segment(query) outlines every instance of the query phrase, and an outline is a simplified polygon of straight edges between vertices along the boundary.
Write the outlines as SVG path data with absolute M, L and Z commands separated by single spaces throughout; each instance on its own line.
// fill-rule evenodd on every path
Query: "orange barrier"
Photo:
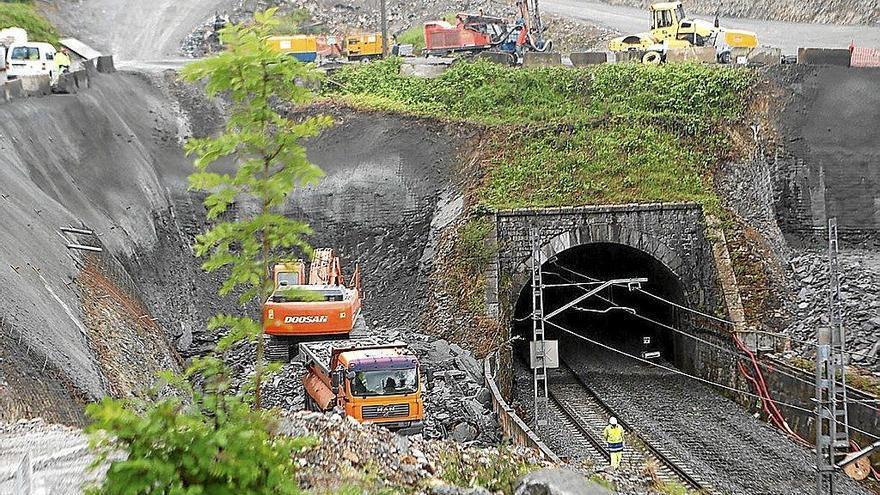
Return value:
M 861 47 L 857 47 L 853 45 L 850 45 L 851 58 L 850 67 L 880 67 L 880 49 Z

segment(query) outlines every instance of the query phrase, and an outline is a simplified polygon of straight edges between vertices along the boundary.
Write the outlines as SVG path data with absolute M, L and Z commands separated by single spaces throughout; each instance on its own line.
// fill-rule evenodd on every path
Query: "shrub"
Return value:
M 9 3 L 0 2 L 0 29 L 12 27 L 19 27 L 24 29 L 28 32 L 29 40 L 33 41 L 50 43 L 57 47 L 58 45 L 59 34 L 53 25 L 41 15 L 30 1 Z

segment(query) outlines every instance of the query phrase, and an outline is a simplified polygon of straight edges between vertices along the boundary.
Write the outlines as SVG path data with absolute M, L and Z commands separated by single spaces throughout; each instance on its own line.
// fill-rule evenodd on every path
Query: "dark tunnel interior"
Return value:
M 642 291 L 629 289 L 626 285 L 614 285 L 606 288 L 549 319 L 553 323 L 601 344 L 597 345 L 572 336 L 548 323 L 545 327 L 546 338 L 560 340 L 560 355 L 564 358 L 566 349 L 589 353 L 598 352 L 619 354 L 620 359 L 635 360 L 602 347 L 608 346 L 631 355 L 675 364 L 677 360 L 675 341 L 675 333 L 647 320 L 650 320 L 681 329 L 679 310 L 644 293 L 650 293 L 686 306 L 684 291 L 677 276 L 658 260 L 649 254 L 625 245 L 609 243 L 593 243 L 575 246 L 542 263 L 544 290 L 544 314 L 549 315 L 554 311 L 597 287 L 596 280 L 603 281 L 615 279 L 646 278 L 641 284 Z M 528 358 L 528 344 L 532 339 L 532 288 L 530 279 L 520 292 L 515 308 L 513 328 L 514 334 L 523 338 L 515 344 L 515 351 L 523 360 Z

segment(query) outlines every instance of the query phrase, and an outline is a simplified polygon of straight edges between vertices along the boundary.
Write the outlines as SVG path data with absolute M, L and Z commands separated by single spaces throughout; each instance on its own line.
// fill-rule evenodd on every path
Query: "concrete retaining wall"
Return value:
M 14 99 L 22 97 L 22 85 L 21 80 L 16 79 L 8 81 L 0 87 L 0 93 L 3 96 L 2 101 L 10 101 Z
M 609 60 L 606 52 L 582 52 L 580 53 L 570 53 L 570 59 L 573 66 L 577 67 L 593 65 L 605 63 Z
M 748 63 L 756 65 L 779 65 L 781 62 L 781 49 L 768 47 L 758 47 L 750 52 L 747 56 Z
M 403 63 L 400 68 L 400 73 L 403 75 L 430 78 L 436 77 L 442 74 L 450 66 L 446 64 L 409 63 Z
M 86 69 L 76 71 L 60 75 L 55 85 L 51 85 L 48 76 L 35 76 L 16 79 L 0 84 L 0 103 L 8 102 L 17 99 L 29 97 L 46 96 L 52 94 L 75 94 L 92 86 L 90 74 Z
M 488 356 L 484 361 L 484 380 L 492 395 L 493 409 L 497 416 L 498 422 L 505 440 L 509 440 L 518 445 L 536 449 L 546 460 L 556 463 L 561 462 L 560 458 L 544 443 L 536 433 L 529 428 L 503 398 L 494 378 L 494 372 L 498 367 L 498 353 Z
M 115 67 L 114 60 L 112 55 L 105 55 L 98 58 L 96 66 L 98 72 L 105 73 L 110 73 L 115 72 Z
M 714 47 L 689 47 L 691 48 L 672 49 L 668 50 L 666 57 L 667 62 L 689 62 L 714 63 L 717 61 L 716 56 L 716 51 Z
M 476 58 L 489 61 L 495 63 L 503 65 L 512 65 L 513 59 L 512 55 L 506 53 L 496 52 L 482 52 L 477 54 Z
M 621 52 L 615 52 L 615 63 L 620 63 L 631 62 L 640 63 L 645 51 L 632 50 L 631 51 Z
M 848 49 L 805 48 L 798 48 L 798 63 L 812 65 L 831 65 L 836 66 L 849 67 L 851 54 Z
M 43 76 L 26 76 L 20 78 L 22 90 L 22 94 L 25 96 L 43 96 L 51 94 L 51 85 L 50 78 L 47 74 Z
M 526 52 L 523 56 L 523 66 L 528 67 L 537 67 L 560 66 L 562 65 L 561 54 L 553 52 Z

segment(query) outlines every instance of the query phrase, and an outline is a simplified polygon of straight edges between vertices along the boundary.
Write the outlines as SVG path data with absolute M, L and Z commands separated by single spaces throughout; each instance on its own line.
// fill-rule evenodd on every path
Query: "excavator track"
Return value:
M 270 361 L 288 363 L 291 358 L 290 347 L 296 345 L 292 339 L 268 334 L 266 342 L 266 356 Z

